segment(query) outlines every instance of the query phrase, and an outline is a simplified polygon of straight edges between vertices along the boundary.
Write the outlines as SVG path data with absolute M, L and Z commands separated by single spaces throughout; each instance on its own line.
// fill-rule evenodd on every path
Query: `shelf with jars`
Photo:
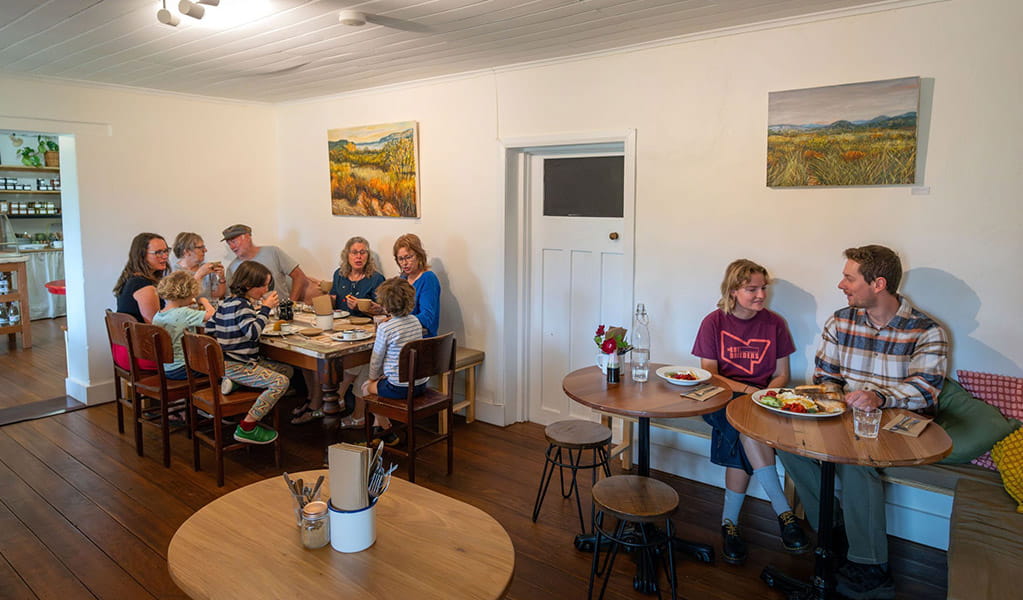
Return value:
M 0 165 L 0 213 L 15 218 L 38 217 L 61 219 L 61 192 L 59 167 L 38 167 L 7 165 Z M 38 199 L 30 200 L 31 196 Z
M 28 315 L 24 311 L 28 311 L 29 303 L 26 264 L 26 258 L 22 257 L 16 258 L 0 258 L 0 335 L 7 334 L 12 344 L 17 334 L 21 334 L 23 350 L 31 347 L 31 328 Z

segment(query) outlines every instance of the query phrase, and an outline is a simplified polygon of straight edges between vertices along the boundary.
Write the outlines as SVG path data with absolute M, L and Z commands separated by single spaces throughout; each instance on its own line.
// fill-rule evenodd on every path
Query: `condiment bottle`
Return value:
M 330 540 L 328 509 L 326 502 L 320 501 L 313 501 L 306 504 L 302 510 L 302 522 L 300 530 L 300 535 L 303 546 L 307 549 L 318 549 L 328 544 Z

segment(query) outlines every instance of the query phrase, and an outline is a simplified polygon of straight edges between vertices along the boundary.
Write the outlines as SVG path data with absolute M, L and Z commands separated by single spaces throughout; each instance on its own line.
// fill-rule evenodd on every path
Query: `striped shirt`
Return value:
M 849 307 L 837 311 L 825 324 L 821 345 L 816 355 L 814 378 L 815 383 L 835 383 L 848 392 L 858 390 L 874 391 L 883 397 L 882 406 L 931 411 L 935 408 L 947 368 L 948 338 L 944 328 L 926 314 L 918 310 L 904 297 L 900 297 L 900 306 L 895 316 L 885 326 L 878 328 L 871 323 L 865 309 Z
M 402 317 L 394 317 L 380 324 L 376 331 L 376 337 L 370 361 L 369 376 L 371 380 L 379 379 L 381 375 L 386 376 L 389 382 L 394 385 L 407 386 L 409 382 L 399 383 L 399 359 L 402 347 L 409 342 L 422 339 L 422 327 L 420 322 L 415 316 L 407 315 Z M 414 383 L 418 385 L 427 382 L 429 378 L 422 378 Z
M 219 304 L 214 315 L 206 324 L 207 334 L 215 337 L 220 344 L 227 360 L 242 362 L 253 362 L 258 358 L 260 346 L 259 341 L 260 335 L 269 320 L 270 307 L 264 306 L 257 312 L 247 298 L 239 296 L 230 296 Z

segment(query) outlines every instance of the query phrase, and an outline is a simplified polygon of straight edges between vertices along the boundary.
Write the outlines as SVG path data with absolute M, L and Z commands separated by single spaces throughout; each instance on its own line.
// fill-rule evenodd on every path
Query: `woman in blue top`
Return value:
M 408 281 L 414 288 L 416 305 L 411 315 L 417 317 L 425 331 L 425 337 L 435 337 L 438 331 L 440 307 L 439 302 L 441 290 L 438 278 L 429 268 L 426 253 L 418 236 L 410 233 L 400 236 L 395 242 L 393 248 L 394 258 L 401 272 L 400 277 Z
M 340 266 L 333 275 L 333 282 L 330 293 L 334 300 L 334 309 L 346 309 L 356 316 L 370 316 L 370 314 L 380 314 L 379 309 L 368 314 L 358 310 L 356 299 L 370 299 L 376 302 L 376 288 L 384 281 L 384 277 L 377 269 L 367 240 L 358 236 L 349 239 L 341 253 Z

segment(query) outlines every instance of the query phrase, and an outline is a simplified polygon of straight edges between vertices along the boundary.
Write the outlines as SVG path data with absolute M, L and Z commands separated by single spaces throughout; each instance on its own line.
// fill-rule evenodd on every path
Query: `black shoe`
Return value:
M 722 536 L 723 540 L 722 549 L 723 560 L 729 564 L 740 565 L 744 563 L 747 557 L 747 551 L 746 544 L 740 536 L 738 527 L 730 520 L 726 519 L 722 525 Z
M 348 386 L 343 396 L 343 398 L 340 404 L 340 411 L 335 415 L 339 418 L 349 417 L 355 411 L 356 405 L 356 398 L 353 391 L 353 386 Z
M 838 578 L 837 591 L 851 600 L 892 600 L 896 598 L 895 584 L 889 570 L 879 565 L 866 565 L 848 561 L 838 572 Z
M 400 441 L 398 435 L 391 429 L 386 429 L 374 426 L 372 432 L 372 445 L 377 446 L 382 441 L 387 446 L 392 447 L 398 445 Z
M 810 545 L 804 532 L 798 523 L 792 510 L 784 512 L 777 517 L 780 528 L 780 536 L 785 550 L 791 553 L 800 554 L 808 552 Z

